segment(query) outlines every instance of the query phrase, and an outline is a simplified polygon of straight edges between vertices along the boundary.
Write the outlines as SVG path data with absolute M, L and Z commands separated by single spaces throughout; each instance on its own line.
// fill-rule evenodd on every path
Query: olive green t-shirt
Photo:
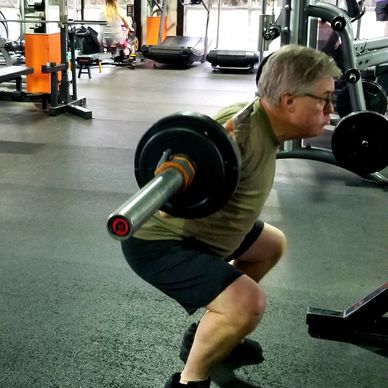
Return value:
M 135 238 L 150 240 L 164 240 L 169 239 L 182 240 L 188 237 L 194 237 L 216 254 L 226 257 L 233 253 L 253 226 L 261 212 L 273 184 L 276 160 L 276 155 L 279 143 L 274 135 L 265 111 L 258 100 L 252 104 L 250 115 L 238 123 L 233 132 L 233 136 L 240 151 L 241 162 L 240 179 L 236 190 L 225 206 L 218 211 L 206 217 L 193 219 L 185 219 L 174 217 L 163 217 L 157 212 L 134 234 Z M 223 125 L 247 104 L 236 104 L 222 110 L 215 115 L 214 119 Z

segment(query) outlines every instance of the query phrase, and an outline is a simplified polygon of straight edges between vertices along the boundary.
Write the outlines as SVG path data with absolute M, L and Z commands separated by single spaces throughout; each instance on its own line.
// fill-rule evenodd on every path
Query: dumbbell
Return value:
M 215 212 L 224 206 L 236 189 L 239 180 L 240 168 L 240 162 L 239 153 L 235 144 L 228 134 L 224 127 L 209 117 L 201 114 L 188 112 L 171 115 L 160 120 L 147 131 L 140 140 L 135 151 L 134 168 L 135 176 L 138 184 L 141 189 L 109 216 L 107 223 L 107 228 L 110 235 L 117 240 L 125 240 L 134 234 L 156 211 L 161 210 L 175 217 L 190 218 L 204 217 Z

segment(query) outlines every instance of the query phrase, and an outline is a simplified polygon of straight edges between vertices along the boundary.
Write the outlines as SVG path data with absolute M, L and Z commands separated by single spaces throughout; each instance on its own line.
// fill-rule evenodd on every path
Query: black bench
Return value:
M 22 89 L 22 78 L 20 78 L 24 75 L 31 74 L 34 72 L 34 69 L 29 67 L 23 66 L 8 66 L 4 67 L 0 67 L 0 83 L 7 82 L 7 81 L 16 80 L 16 90 L 20 92 Z
M 91 75 L 90 66 L 94 64 L 97 64 L 101 70 L 100 65 L 101 67 L 101 62 L 99 57 L 95 55 L 91 54 L 93 55 L 81 55 L 76 58 L 77 63 L 79 67 L 78 78 L 80 78 L 81 74 L 85 73 L 88 74 L 90 80 L 92 78 Z

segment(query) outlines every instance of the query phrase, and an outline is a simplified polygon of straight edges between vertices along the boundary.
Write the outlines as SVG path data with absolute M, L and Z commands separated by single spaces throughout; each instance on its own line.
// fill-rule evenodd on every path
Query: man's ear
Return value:
M 287 92 L 283 92 L 280 98 L 280 102 L 283 108 L 291 112 L 293 112 L 295 109 L 295 105 L 294 107 L 295 100 L 294 96 Z

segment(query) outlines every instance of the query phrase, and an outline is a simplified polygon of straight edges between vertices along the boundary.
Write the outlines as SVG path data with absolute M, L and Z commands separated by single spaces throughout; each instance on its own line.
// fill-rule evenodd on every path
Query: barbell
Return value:
M 136 179 L 141 189 L 132 197 L 109 216 L 107 225 L 110 235 L 116 239 L 123 240 L 130 236 L 150 217 L 159 209 L 175 217 L 190 218 L 203 217 L 215 212 L 225 205 L 235 190 L 239 181 L 240 163 L 239 153 L 235 144 L 221 125 L 207 116 L 196 113 L 182 113 L 166 117 L 158 121 L 143 135 L 136 149 L 134 162 Z
M 60 24 L 77 25 L 107 25 L 107 21 L 87 20 L 79 20 L 69 19 L 65 21 L 66 20 L 48 20 L 37 17 L 29 17 L 31 18 L 23 19 L 0 19 L 0 21 L 12 23 L 27 24 L 37 23 L 42 24 L 57 24 L 62 25 Z
M 158 121 L 143 135 L 135 151 L 135 177 L 141 189 L 108 217 L 107 226 L 109 234 L 117 240 L 125 240 L 132 235 L 159 209 L 175 217 L 190 218 L 204 217 L 215 212 L 224 206 L 236 189 L 240 174 L 240 158 L 235 143 L 230 137 L 224 127 L 209 117 L 198 113 L 182 113 L 166 117 Z M 380 113 L 368 111 L 362 111 L 349 114 L 342 118 L 336 127 L 332 139 L 332 151 L 340 166 L 357 173 L 367 174 L 379 171 L 388 166 L 388 119 Z

